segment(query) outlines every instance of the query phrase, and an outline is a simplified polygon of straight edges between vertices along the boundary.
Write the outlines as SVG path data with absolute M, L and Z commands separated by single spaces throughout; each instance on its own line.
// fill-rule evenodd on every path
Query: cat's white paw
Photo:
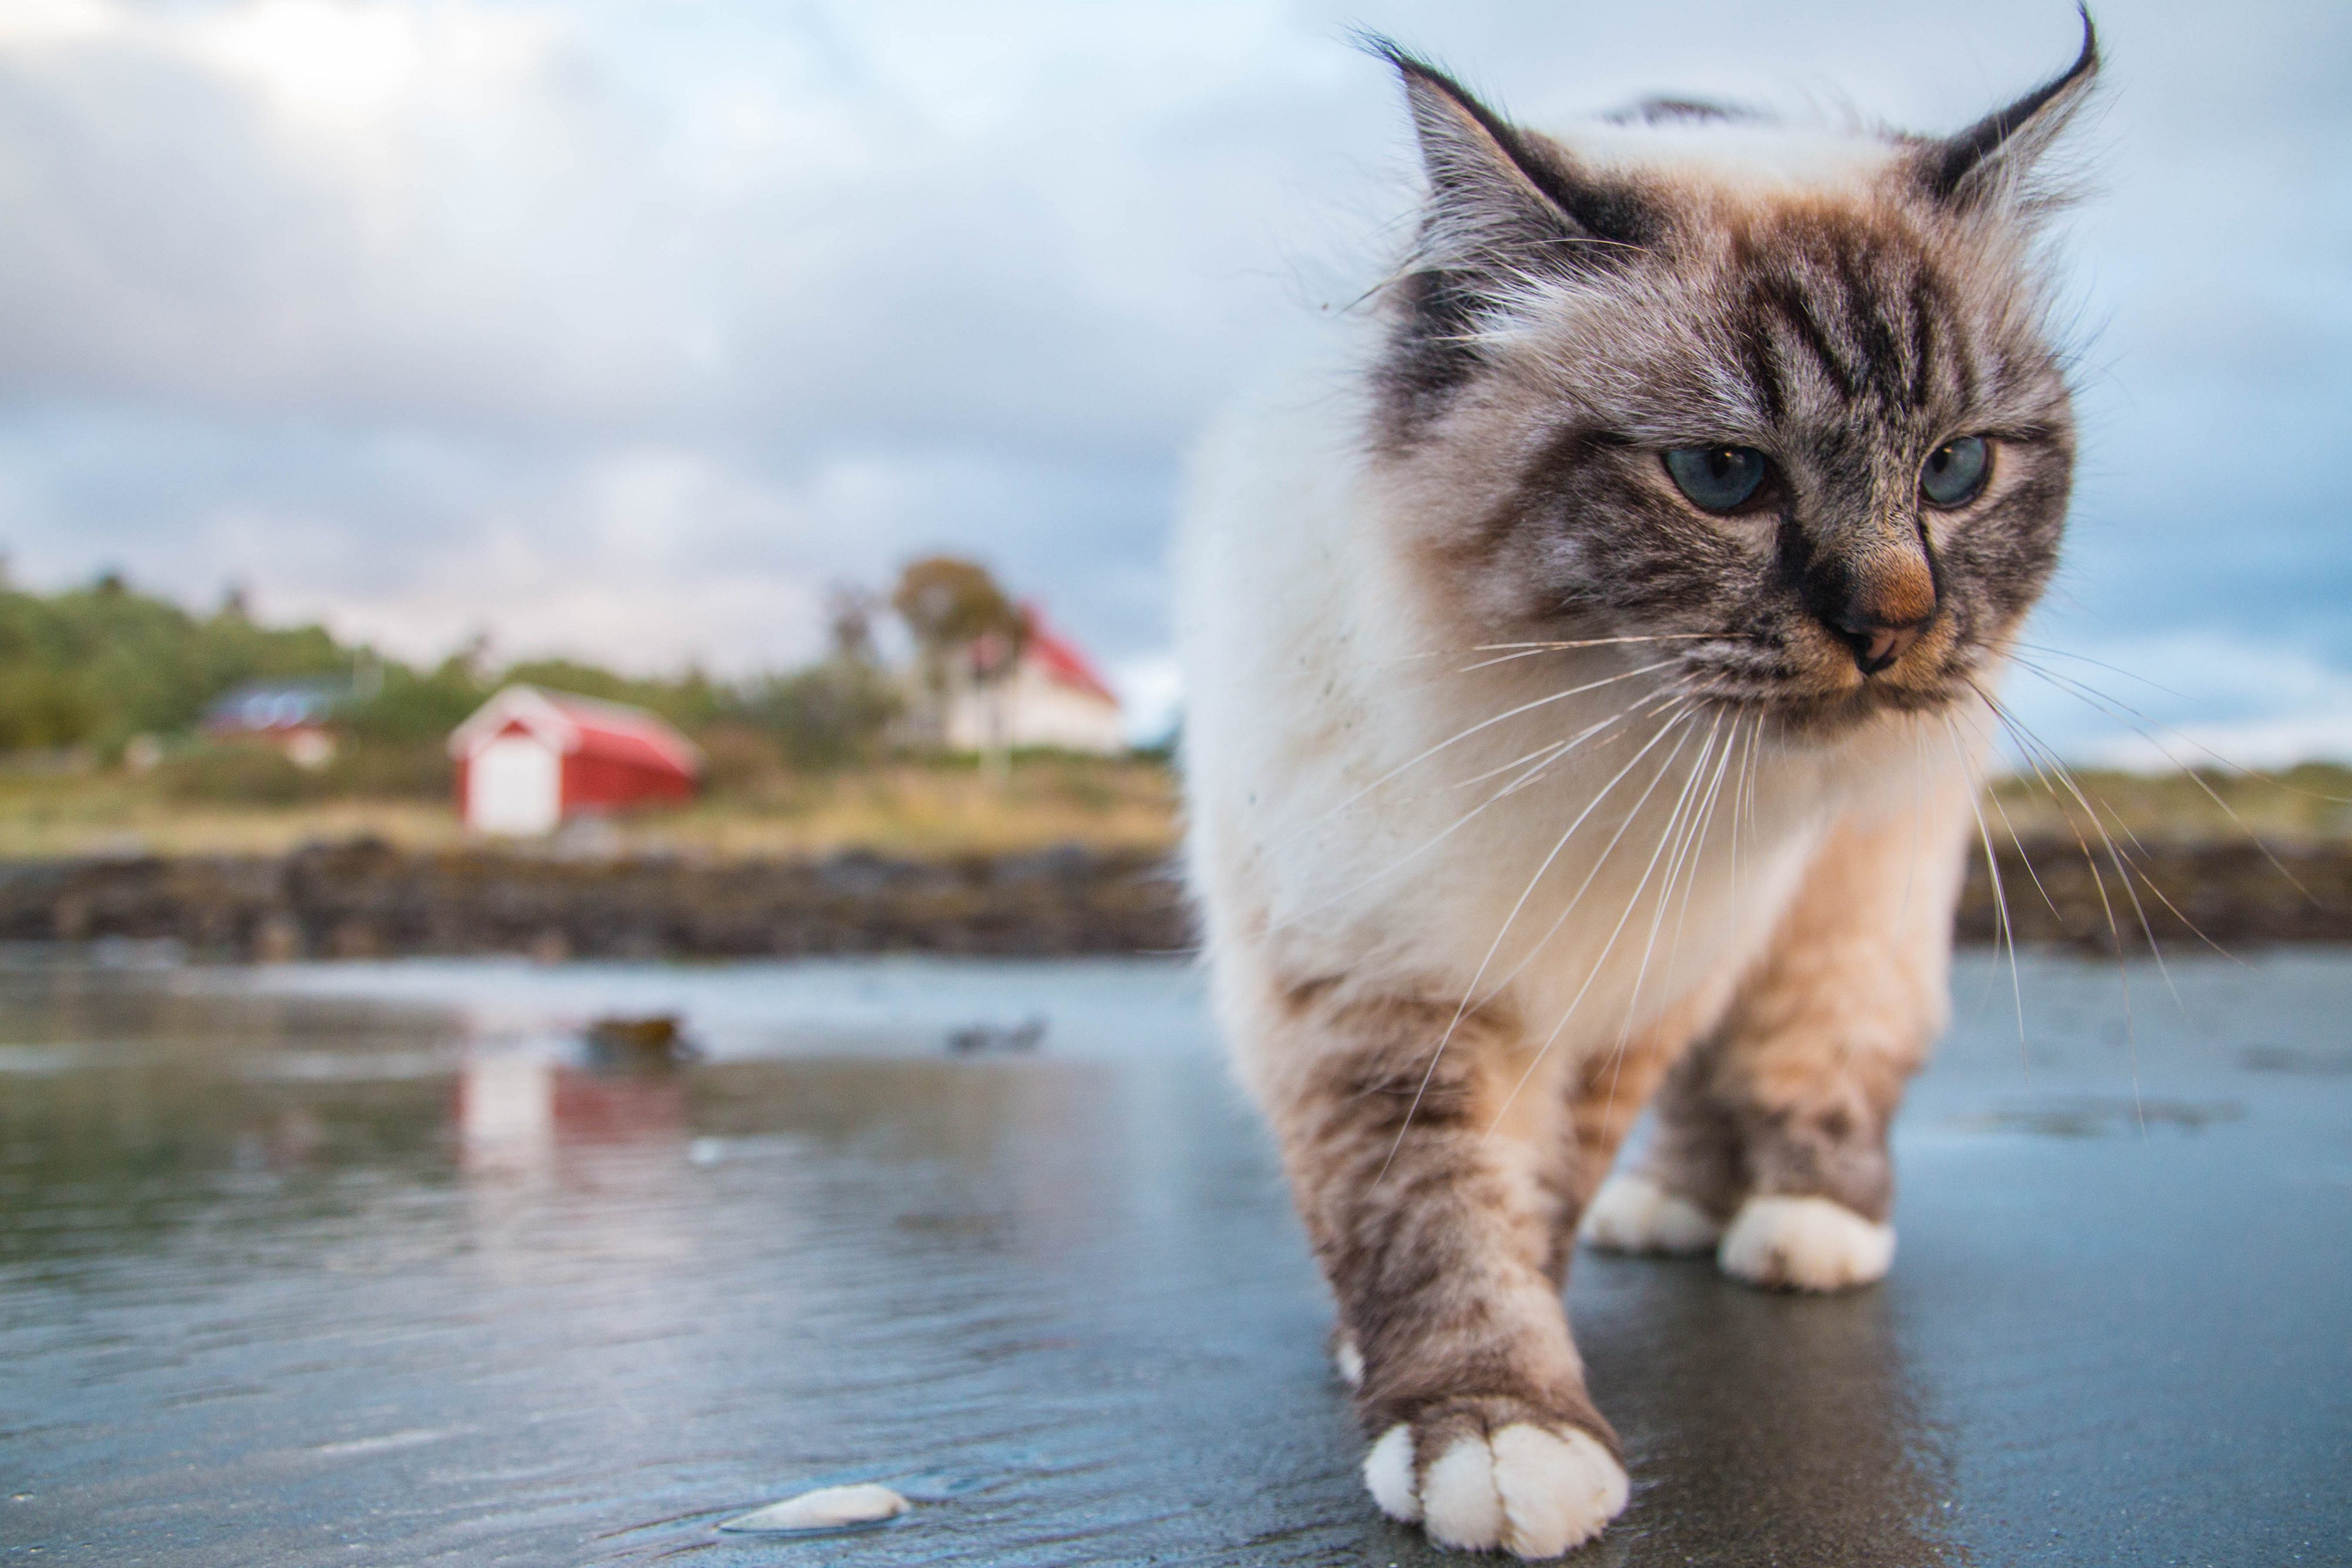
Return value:
M 1415 1522 L 1421 1519 L 1421 1508 L 1414 1469 L 1414 1448 L 1411 1425 L 1401 1422 L 1389 1428 L 1367 1454 L 1363 1467 L 1364 1479 L 1375 1502 L 1386 1515 L 1403 1522 Z
M 1714 1249 L 1722 1234 L 1721 1223 L 1696 1204 L 1637 1175 L 1611 1176 L 1588 1205 L 1580 1225 L 1580 1237 L 1586 1244 L 1601 1249 L 1636 1253 L 1697 1254 Z
M 1506 1426 L 1489 1435 L 1457 1437 L 1416 1482 L 1413 1435 L 1410 1426 L 1400 1422 L 1382 1436 L 1367 1456 L 1363 1475 L 1376 1504 L 1395 1520 L 1421 1522 L 1433 1542 L 1464 1551 L 1503 1548 L 1524 1560 L 1556 1557 L 1596 1536 L 1626 1506 L 1629 1480 L 1622 1465 L 1592 1437 L 1573 1427 L 1556 1430 L 1524 1422 Z
M 1894 1255 L 1896 1236 L 1891 1225 L 1875 1223 L 1828 1198 L 1770 1195 L 1748 1198 L 1724 1236 L 1717 1257 L 1722 1271 L 1757 1285 L 1826 1292 L 1874 1282 L 1886 1275 Z

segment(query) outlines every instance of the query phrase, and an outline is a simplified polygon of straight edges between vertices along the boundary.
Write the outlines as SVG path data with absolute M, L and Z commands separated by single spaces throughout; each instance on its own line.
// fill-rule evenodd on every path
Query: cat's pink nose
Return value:
M 1824 624 L 1847 645 L 1864 676 L 1874 676 L 1896 664 L 1917 642 L 1937 615 L 1938 596 L 1933 567 L 1923 550 L 1886 549 L 1869 554 L 1849 567 L 1843 579 L 1814 601 L 1815 612 Z
M 1859 669 L 1865 675 L 1875 675 L 1895 664 L 1916 644 L 1928 622 L 1925 619 L 1900 625 L 1884 625 L 1839 618 L 1832 626 L 1850 647 Z

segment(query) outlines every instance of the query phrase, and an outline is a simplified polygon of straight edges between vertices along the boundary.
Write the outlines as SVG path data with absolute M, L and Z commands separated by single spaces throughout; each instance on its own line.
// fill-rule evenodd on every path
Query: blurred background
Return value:
M 1362 24 L 1449 61 L 1515 114 L 1542 123 L 1666 89 L 1930 129 L 1959 125 L 2065 63 L 2078 35 L 2065 5 L 752 5 L 708 0 L 13 0 L 0 11 L 0 747 L 11 759 L 0 849 L 277 841 L 294 830 L 190 821 L 215 806 L 376 800 L 375 829 L 415 837 L 448 820 L 450 730 L 516 681 L 651 709 L 707 753 L 703 792 L 803 820 L 777 842 L 894 833 L 888 821 L 813 826 L 817 774 L 950 749 L 947 683 L 1017 675 L 1034 622 L 1066 661 L 1034 673 L 1060 696 L 1116 698 L 1076 732 L 999 700 L 958 735 L 1086 751 L 1165 745 L 1181 712 L 1161 567 L 1186 445 L 1210 409 L 1285 336 L 1355 297 L 1397 244 L 1415 172 L 1392 82 L 1346 37 Z M 2352 448 L 2352 14 L 2319 2 L 2232 8 L 2118 0 L 2099 9 L 2110 84 L 2077 141 L 2090 199 L 2064 225 L 2064 333 L 2078 355 L 2085 443 L 2068 567 L 2035 632 L 2109 701 L 2020 679 L 2018 711 L 2070 760 L 2160 770 L 2204 746 L 2249 767 L 2352 757 L 2352 549 L 2338 455 Z M 898 603 L 909 564 L 940 557 L 987 574 L 954 627 L 910 625 Z M 332 744 L 299 743 L 289 767 L 225 745 L 297 710 Z M 1094 797 L 1165 811 L 1150 777 L 1094 769 Z

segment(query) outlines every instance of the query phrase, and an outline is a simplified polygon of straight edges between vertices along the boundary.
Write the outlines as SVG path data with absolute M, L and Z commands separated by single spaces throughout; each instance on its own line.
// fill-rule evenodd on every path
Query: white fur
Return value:
M 1639 1176 L 1622 1175 L 1610 1176 L 1588 1206 L 1579 1228 L 1584 1243 L 1601 1249 L 1636 1253 L 1694 1254 L 1713 1250 L 1721 1237 L 1724 1227 L 1697 1205 Z
M 1456 1441 L 1429 1466 L 1421 1489 L 1424 1526 L 1431 1538 L 1444 1545 L 1469 1550 L 1489 1550 L 1501 1542 L 1506 1524 L 1505 1508 L 1494 1475 L 1494 1456 L 1486 1438 L 1468 1436 Z
M 1874 1282 L 1886 1275 L 1894 1256 L 1896 1237 L 1891 1225 L 1875 1223 L 1825 1197 L 1762 1196 L 1747 1200 L 1721 1241 L 1717 1264 L 1727 1273 L 1758 1285 L 1827 1292 Z
M 1389 1516 L 1404 1522 L 1415 1522 L 1421 1518 L 1421 1505 L 1414 1477 L 1414 1448 L 1411 1426 L 1401 1422 L 1386 1431 L 1367 1454 L 1362 1469 L 1366 1484 L 1377 1506 Z
M 1571 1428 L 1559 1435 L 1528 1424 L 1506 1427 L 1491 1439 L 1496 1487 L 1503 1501 L 1507 1527 L 1502 1545 L 1522 1558 L 1554 1557 L 1593 1537 L 1625 1508 L 1631 1491 L 1625 1469 L 1590 1434 Z
M 1410 1486 L 1412 1452 L 1411 1430 L 1401 1423 L 1383 1437 L 1366 1463 L 1366 1476 L 1377 1502 L 1394 1518 L 1422 1520 L 1433 1541 L 1465 1551 L 1501 1547 L 1527 1560 L 1555 1557 L 1593 1537 L 1624 1508 L 1629 1496 L 1628 1478 L 1622 1466 L 1590 1435 L 1573 1429 L 1559 1432 L 1519 1422 L 1486 1437 L 1461 1437 L 1430 1466 L 1416 1496 L 1393 1491 L 1401 1480 Z
M 1352 1339 L 1341 1335 L 1335 1344 L 1333 1352 L 1334 1365 L 1338 1375 L 1345 1385 L 1351 1389 L 1361 1386 L 1364 1372 L 1364 1365 L 1361 1354 Z

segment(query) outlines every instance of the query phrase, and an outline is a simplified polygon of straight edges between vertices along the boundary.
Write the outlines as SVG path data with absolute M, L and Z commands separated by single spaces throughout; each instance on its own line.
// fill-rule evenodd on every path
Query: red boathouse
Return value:
M 696 793 L 703 768 L 700 750 L 671 726 L 646 710 L 524 685 L 505 687 L 450 734 L 448 748 L 457 764 L 457 796 L 465 825 L 473 831 L 509 837 L 542 836 L 574 816 L 613 813 L 641 806 L 685 801 Z

